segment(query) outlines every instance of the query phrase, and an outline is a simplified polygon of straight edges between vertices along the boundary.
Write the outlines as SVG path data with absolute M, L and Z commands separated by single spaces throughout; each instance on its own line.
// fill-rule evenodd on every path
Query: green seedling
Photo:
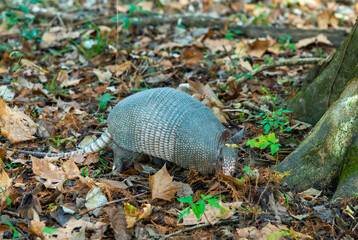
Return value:
M 234 38 L 239 37 L 242 33 L 242 31 L 238 30 L 228 29 L 226 35 L 225 33 L 225 38 L 229 40 L 233 40 Z
M 68 141 L 72 142 L 76 142 L 76 138 L 75 140 L 73 136 L 67 138 L 61 139 L 60 136 L 61 138 L 61 134 L 59 137 L 55 138 L 50 138 L 48 139 L 52 140 L 56 145 L 57 150 L 62 144 Z
M 81 170 L 82 176 L 84 177 L 88 177 L 89 175 L 89 171 L 87 167 L 83 167 Z
M 295 50 L 295 46 L 293 42 L 292 44 L 291 41 L 292 37 L 289 35 L 285 36 L 287 37 L 283 37 L 278 40 L 278 41 L 280 44 L 280 49 L 283 50 L 287 50 L 289 49 L 293 51 Z
M 206 203 L 213 207 L 217 208 L 223 211 L 225 211 L 225 209 L 217 202 L 219 197 L 223 197 L 220 195 L 218 195 L 214 197 L 209 195 L 206 196 L 202 194 L 201 195 L 202 200 L 200 200 L 193 204 L 193 200 L 192 196 L 190 196 L 182 198 L 177 198 L 178 201 L 182 203 L 186 203 L 190 205 L 186 208 L 179 214 L 179 218 L 178 221 L 179 221 L 185 216 L 189 214 L 190 214 L 190 209 L 194 213 L 198 220 L 200 220 L 205 211 Z
M 10 198 L 6 195 L 5 191 L 1 186 L 0 189 L 1 191 L 5 197 L 7 201 L 8 206 L 10 206 L 12 202 Z
M 42 32 L 39 29 L 35 28 L 31 28 L 31 26 L 35 21 L 36 20 L 35 15 L 31 14 L 29 9 L 24 5 L 21 5 L 17 6 L 13 6 L 10 11 L 6 12 L 5 16 L 0 16 L 0 23 L 8 23 L 7 31 L 8 30 L 16 26 L 21 30 L 17 33 L 20 33 L 22 37 L 28 40 L 32 40 L 41 41 L 41 36 Z
M 285 110 L 282 109 L 282 108 L 278 110 L 271 113 L 273 114 L 267 114 L 261 113 L 257 115 L 250 116 L 249 118 L 255 117 L 256 118 L 260 120 L 258 122 L 259 126 L 257 127 L 265 129 L 264 134 L 268 134 L 271 131 L 275 133 L 278 129 L 280 134 L 284 131 L 288 132 L 292 130 L 289 126 L 290 122 L 287 115 L 293 111 Z
M 109 93 L 104 93 L 106 94 L 103 94 L 101 98 L 94 98 L 99 101 L 99 105 L 102 111 L 106 111 L 105 110 L 107 107 L 108 102 L 112 100 L 113 99 L 115 99 L 115 97 L 110 95 Z
M 20 236 L 19 232 L 17 231 L 10 221 L 3 216 L 1 216 L 1 217 L 12 230 L 13 232 L 13 239 L 15 238 L 19 238 Z
M 278 151 L 281 144 L 278 143 L 279 140 L 276 138 L 274 133 L 271 133 L 266 136 L 267 135 L 262 135 L 254 139 L 249 139 L 251 140 L 247 141 L 246 145 L 251 147 L 252 148 L 257 147 L 255 148 L 266 149 L 269 145 L 271 152 L 272 156 L 273 155 Z

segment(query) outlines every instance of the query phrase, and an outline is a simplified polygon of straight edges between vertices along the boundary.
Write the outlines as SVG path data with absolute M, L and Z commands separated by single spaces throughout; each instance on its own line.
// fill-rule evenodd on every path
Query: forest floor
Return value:
M 0 239 L 22 238 L 27 239 L 180 239 L 358 239 L 358 198 L 353 198 L 334 204 L 330 203 L 331 189 L 309 189 L 301 193 L 281 185 L 280 180 L 286 175 L 269 170 L 291 153 L 308 134 L 312 126 L 295 120 L 297 113 L 285 111 L 284 102 L 309 83 L 304 81 L 313 66 L 336 50 L 354 24 L 358 11 L 358 3 L 351 2 L 323 4 L 324 0 L 308 1 L 271 0 L 258 4 L 253 1 L 189 1 L 176 1 L 140 1 L 128 4 L 114 1 L 28 1 L 4 1 L 0 6 L 0 97 L 0 122 L 2 147 L 0 153 Z M 77 155 L 67 158 L 40 158 L 5 149 L 7 145 L 14 149 L 47 152 L 68 152 L 90 143 L 104 132 L 108 114 L 117 102 L 139 91 L 162 86 L 182 89 L 206 104 L 233 133 L 245 129 L 242 140 L 238 147 L 239 164 L 233 176 L 226 176 L 220 173 L 214 176 L 204 176 L 191 169 L 183 169 L 168 162 L 165 168 L 143 158 L 121 174 L 112 171 L 113 152 L 108 147 L 95 154 Z M 297 58 L 305 58 L 305 62 L 296 62 Z

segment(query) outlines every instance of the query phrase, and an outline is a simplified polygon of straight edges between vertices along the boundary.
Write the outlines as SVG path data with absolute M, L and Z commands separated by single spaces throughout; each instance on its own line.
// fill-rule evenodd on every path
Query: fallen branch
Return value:
M 324 58 L 291 58 L 293 59 L 289 59 L 274 61 L 267 64 L 262 65 L 255 69 L 250 72 L 246 73 L 245 75 L 240 78 L 236 80 L 236 83 L 239 84 L 249 79 L 246 75 L 249 75 L 254 76 L 263 71 L 277 67 L 284 66 L 304 65 L 307 64 L 316 64 L 322 61 L 324 61 Z
M 133 26 L 143 28 L 141 27 L 166 24 L 177 25 L 179 23 L 187 27 L 207 27 L 213 29 L 220 30 L 224 29 L 239 30 L 245 36 L 249 38 L 256 38 L 269 36 L 276 39 L 281 39 L 279 38 L 290 36 L 293 42 L 297 42 L 301 39 L 315 37 L 320 34 L 325 35 L 332 43 L 336 47 L 340 46 L 344 39 L 348 34 L 346 30 L 336 29 L 297 29 L 285 27 L 281 28 L 267 26 L 247 25 L 241 25 L 241 21 L 226 17 L 214 18 L 206 15 L 190 14 L 175 14 L 169 15 L 152 12 L 145 14 L 140 13 L 135 15 L 131 14 L 124 14 L 122 17 L 115 21 L 111 21 L 110 19 L 116 16 L 104 17 L 95 17 L 99 14 L 88 12 L 69 13 L 59 12 L 52 12 L 43 8 L 36 11 L 37 12 L 31 11 L 31 13 L 41 18 L 58 18 L 62 19 L 64 23 L 68 23 L 73 26 L 80 25 L 90 22 L 102 25 L 115 26 L 124 24 L 124 20 L 130 22 Z

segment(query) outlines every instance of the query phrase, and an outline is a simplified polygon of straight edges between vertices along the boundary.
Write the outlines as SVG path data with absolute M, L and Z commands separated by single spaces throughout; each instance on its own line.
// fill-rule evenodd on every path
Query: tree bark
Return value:
M 320 119 L 330 106 L 339 96 L 344 89 L 344 85 L 347 83 L 348 79 L 358 62 L 358 35 L 357 22 L 351 32 L 339 49 L 334 55 L 330 63 L 322 70 L 318 71 L 319 75 L 317 75 L 313 82 L 304 89 L 302 90 L 287 102 L 287 109 L 292 110 L 293 112 L 298 114 L 297 118 L 302 121 L 315 125 Z M 314 72 L 318 70 L 314 68 Z
M 290 187 L 300 190 L 304 190 L 312 187 L 318 189 L 331 188 L 334 192 L 333 201 L 340 199 L 345 199 L 354 196 L 358 191 L 358 62 L 358 40 L 357 21 L 351 33 L 347 38 L 342 46 L 336 53 L 331 62 L 316 78 L 314 82 L 295 96 L 296 101 L 295 110 L 299 115 L 303 121 L 314 123 L 317 118 L 321 118 L 308 136 L 299 146 L 299 147 L 274 168 L 280 172 L 290 172 L 290 175 L 282 180 Z M 327 103 L 330 103 L 327 112 Z M 293 105 L 289 104 L 291 111 Z

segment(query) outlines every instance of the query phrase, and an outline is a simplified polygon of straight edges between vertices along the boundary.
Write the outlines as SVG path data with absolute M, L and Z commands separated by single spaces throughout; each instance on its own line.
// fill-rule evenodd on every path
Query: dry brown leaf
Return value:
M 33 156 L 31 156 L 33 173 L 43 178 L 52 182 L 57 182 L 62 181 L 66 179 L 66 173 L 50 162 L 51 158 L 46 157 L 42 159 L 39 159 Z
M 334 9 L 335 7 L 335 3 L 328 3 L 327 6 L 327 8 L 322 10 L 322 12 L 316 16 L 317 21 L 318 23 L 318 27 L 321 29 L 326 29 L 330 26 L 332 26 L 332 28 L 338 28 L 339 19 L 336 18 Z
M 110 80 L 112 76 L 112 73 L 107 70 L 108 71 L 102 71 L 98 69 L 93 69 L 93 73 L 97 76 L 98 80 L 102 83 L 108 83 Z M 122 71 L 121 75 L 123 73 Z
M 63 163 L 62 167 L 64 171 L 66 174 L 66 178 L 69 179 L 74 179 L 78 177 L 81 173 L 74 161 L 71 159 Z
M 230 52 L 236 44 L 236 41 L 231 40 L 227 39 L 220 39 L 216 40 L 210 39 L 206 39 L 204 42 L 205 46 L 209 48 L 213 53 L 220 52 L 224 52 L 225 50 L 226 49 L 227 52 Z M 225 49 L 223 48 L 225 47 Z
M 64 226 L 64 228 L 59 228 L 58 227 L 59 231 L 55 232 L 51 235 L 45 233 L 44 235 L 50 240 L 55 239 L 72 239 L 73 236 L 78 233 L 79 229 L 80 228 L 84 228 L 87 232 L 86 236 L 88 236 L 88 239 L 99 239 L 103 238 L 103 234 L 107 229 L 108 223 L 100 222 L 102 221 L 97 221 L 94 223 L 89 222 L 82 219 L 78 220 L 71 218 Z
M 138 209 L 128 203 L 126 203 L 124 207 L 125 212 L 125 216 L 127 225 L 127 228 L 129 228 L 133 227 L 136 222 L 150 215 L 152 211 L 152 206 L 149 204 L 142 204 L 140 209 Z
M 211 110 L 213 111 L 216 116 L 220 121 L 221 122 L 226 125 L 228 125 L 228 121 L 227 123 L 225 116 L 220 109 L 221 108 L 216 107 L 212 107 Z
M 256 39 L 252 42 L 249 43 L 250 48 L 249 55 L 254 57 L 261 58 L 263 54 L 267 51 L 270 46 L 270 40 L 266 39 L 263 39 L 259 38 L 261 39 Z
M 127 61 L 129 62 L 126 62 L 120 65 L 110 65 L 106 67 L 106 69 L 113 73 L 117 77 L 121 76 L 125 71 L 131 67 L 132 62 L 131 61 Z
M 166 168 L 166 163 L 158 172 L 151 176 L 149 176 L 149 186 L 151 190 L 152 194 L 152 200 L 155 199 L 161 199 L 169 201 L 170 200 L 174 198 L 175 198 L 175 193 L 182 187 L 179 187 L 173 184 L 173 177 L 170 176 Z
M 5 171 L 5 170 L 1 168 L 0 177 L 0 187 L 4 190 L 5 190 L 10 187 L 11 187 L 12 180 L 10 179 L 8 175 Z
M 122 189 L 127 189 L 128 187 L 125 183 L 118 181 L 106 179 L 100 179 L 100 182 L 104 183 L 110 190 L 115 191 L 119 189 L 124 190 Z
M 107 207 L 104 209 L 107 214 L 113 230 L 114 232 L 114 238 L 123 240 L 130 239 L 130 237 L 125 231 L 127 223 L 126 224 L 125 212 L 123 208 L 124 207 L 119 207 L 109 206 L 111 207 Z
M 203 58 L 203 54 L 202 52 L 197 50 L 193 48 L 186 48 L 183 53 L 183 58 L 187 64 L 196 64 L 194 65 L 200 64 L 201 60 L 202 56 Z
M 37 132 L 37 127 L 35 123 L 25 114 L 21 111 L 17 109 L 17 107 L 13 108 L 13 109 L 7 106 L 4 100 L 0 98 L 0 124 L 1 134 L 6 138 L 12 143 L 16 143 L 29 140 L 35 139 L 33 135 Z
M 299 41 L 295 44 L 295 46 L 297 49 L 308 46 L 309 45 L 315 43 L 321 43 L 329 45 L 333 45 L 332 44 L 324 34 L 319 34 L 318 36 L 310 38 L 306 38 Z
M 142 7 L 143 10 L 148 11 L 152 11 L 153 7 L 153 1 L 145 1 L 141 2 L 138 2 L 137 5 L 138 7 Z
M 167 42 L 169 43 L 166 43 L 159 45 L 156 47 L 155 46 L 155 51 L 160 51 L 164 49 L 171 49 L 176 47 L 180 48 L 186 46 L 183 44 L 171 42 Z
M 44 235 L 42 231 L 42 229 L 46 227 L 46 226 L 44 222 L 40 222 L 32 220 L 31 220 L 30 224 L 29 231 L 42 239 L 44 239 Z

